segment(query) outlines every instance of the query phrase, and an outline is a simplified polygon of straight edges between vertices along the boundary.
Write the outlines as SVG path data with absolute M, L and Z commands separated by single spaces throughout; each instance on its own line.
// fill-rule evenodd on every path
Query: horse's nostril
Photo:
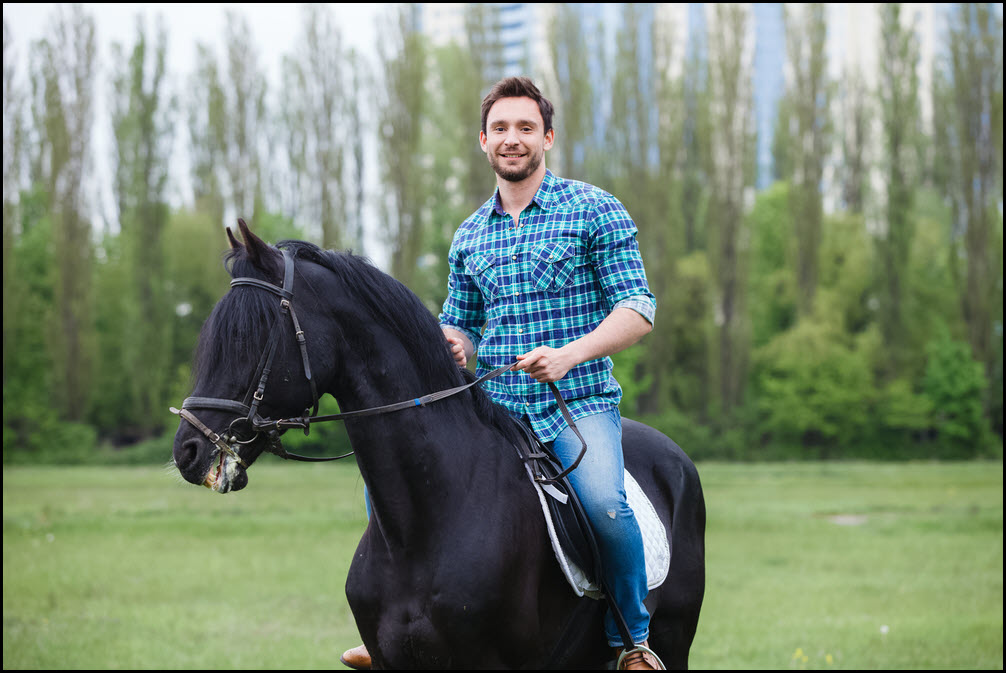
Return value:
M 180 470 L 184 471 L 195 463 L 198 457 L 198 452 L 200 443 L 198 439 L 193 438 L 185 441 L 175 450 L 175 464 Z

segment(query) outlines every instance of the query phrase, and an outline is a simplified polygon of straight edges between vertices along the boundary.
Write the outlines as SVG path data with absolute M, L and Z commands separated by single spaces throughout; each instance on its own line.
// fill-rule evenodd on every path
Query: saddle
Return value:
M 581 504 L 563 472 L 562 466 L 550 447 L 541 442 L 526 422 L 519 422 L 525 445 L 517 450 L 539 495 L 551 541 L 559 564 L 567 580 L 577 595 L 597 599 L 604 598 L 599 551 L 592 529 Z M 626 470 L 624 477 L 627 499 L 636 516 L 642 534 L 648 590 L 658 587 L 665 581 L 669 571 L 671 551 L 665 528 L 649 500 L 630 473 Z
M 544 499 L 555 535 L 561 548 L 572 562 L 581 569 L 587 577 L 594 579 L 599 578 L 601 565 L 598 547 L 591 527 L 581 504 L 566 476 L 561 476 L 563 467 L 551 449 L 543 443 L 525 422 L 518 422 L 525 443 L 525 447 L 518 446 L 518 453 L 528 470 L 534 484 L 549 496 Z

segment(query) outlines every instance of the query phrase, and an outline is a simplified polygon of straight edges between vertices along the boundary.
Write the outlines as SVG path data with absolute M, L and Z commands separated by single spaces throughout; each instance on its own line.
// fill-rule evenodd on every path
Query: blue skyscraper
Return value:
M 756 157 L 756 189 L 761 190 L 769 186 L 773 179 L 772 141 L 779 102 L 785 91 L 784 70 L 786 59 L 785 33 L 782 3 L 752 3 L 752 14 L 754 29 L 753 96 L 755 120 L 757 132 Z

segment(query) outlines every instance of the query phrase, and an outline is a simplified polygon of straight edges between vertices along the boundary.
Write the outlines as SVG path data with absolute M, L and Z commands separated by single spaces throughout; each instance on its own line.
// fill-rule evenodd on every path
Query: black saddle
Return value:
M 528 466 L 536 482 L 543 486 L 559 544 L 573 562 L 596 584 L 600 585 L 599 579 L 601 565 L 599 551 L 593 531 L 580 502 L 566 475 L 560 476 L 564 468 L 550 447 L 542 442 L 524 421 L 518 423 L 526 444 L 517 448 L 522 460 Z

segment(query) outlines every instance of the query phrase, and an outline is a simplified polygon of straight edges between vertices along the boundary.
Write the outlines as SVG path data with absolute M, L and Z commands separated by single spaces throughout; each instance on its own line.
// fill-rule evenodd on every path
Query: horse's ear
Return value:
M 226 233 L 231 249 L 239 249 L 243 247 L 241 243 L 236 239 L 230 227 L 226 227 Z
M 275 250 L 251 231 L 243 219 L 239 218 L 238 223 L 247 251 L 249 259 L 254 265 L 260 268 L 269 268 L 269 262 L 275 254 Z

